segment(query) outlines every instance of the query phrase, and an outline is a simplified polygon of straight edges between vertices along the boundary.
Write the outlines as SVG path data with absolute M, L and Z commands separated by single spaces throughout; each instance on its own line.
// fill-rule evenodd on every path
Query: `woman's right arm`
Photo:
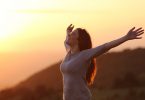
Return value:
M 67 43 L 69 35 L 72 31 L 74 27 L 71 23 L 67 28 L 66 31 L 66 38 L 64 42 L 65 48 L 67 52 L 70 50 L 70 45 L 68 44 Z
M 64 42 L 65 48 L 67 52 L 70 50 L 70 46 L 71 45 L 67 44 L 67 40 L 68 36 L 66 36 L 66 38 Z

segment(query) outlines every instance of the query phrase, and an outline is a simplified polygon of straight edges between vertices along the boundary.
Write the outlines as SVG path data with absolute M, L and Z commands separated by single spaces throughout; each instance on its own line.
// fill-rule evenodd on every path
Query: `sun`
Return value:
M 16 25 L 15 23 L 17 22 L 14 22 L 16 18 L 15 19 L 16 15 L 12 10 L 9 9 L 13 9 L 13 6 L 11 6 L 7 7 L 6 4 L 8 3 L 4 2 L 0 2 L 1 3 L 0 6 L 0 41 L 3 41 L 8 39 L 12 36 L 15 35 L 15 31 L 14 33 Z
M 10 13 L 5 11 L 4 13 L 4 11 L 0 11 L 1 14 L 0 19 L 0 41 L 8 39 L 13 36 L 17 34 L 15 32 L 16 30 L 15 31 L 16 27 L 15 29 L 16 25 L 14 21 L 15 21 L 15 14 L 14 13 Z
M 22 30 L 28 23 L 30 19 L 28 15 L 22 14 L 17 13 L 16 11 L 22 8 L 24 6 L 19 5 L 19 4 L 18 0 L 10 1 L 12 0 L 3 0 L 5 1 L 0 1 L 0 42 L 6 41 L 8 42 L 15 37 L 20 34 L 20 30 L 21 32 Z
M 48 5 L 49 4 L 50 8 L 53 7 L 53 6 L 55 2 L 49 1 L 49 3 L 47 3 L 45 1 L 37 0 L 31 0 L 33 1 L 27 0 L 0 0 L 0 42 L 6 41 L 10 41 L 13 38 L 18 35 L 20 35 L 20 31 L 22 31 L 22 29 L 27 25 L 28 27 L 28 25 L 33 19 L 32 17 L 27 14 L 18 13 L 21 11 L 30 10 L 30 11 L 33 10 L 47 7 Z
M 1 33 L 0 34 L 0 39 L 4 39 L 10 36 L 9 34 Z
M 8 24 L 12 22 L 13 21 L 9 19 L 6 15 L 7 14 L 2 14 L 0 17 L 0 40 L 3 40 L 8 38 L 14 34 L 12 31 L 13 30 L 13 26 L 10 25 L 12 24 Z
M 18 48 L 19 45 L 16 44 L 21 42 L 19 41 L 21 37 L 25 34 L 24 31 L 26 28 L 27 26 L 28 28 L 31 23 L 33 19 L 34 18 L 29 15 L 30 14 L 17 13 L 17 10 L 19 10 L 19 6 L 22 7 L 16 3 L 18 2 L 11 1 L 9 0 L 0 0 L 0 53 L 3 52 L 9 52 Z M 16 1 L 18 0 L 14 0 Z M 9 1 L 9 3 L 7 2 Z

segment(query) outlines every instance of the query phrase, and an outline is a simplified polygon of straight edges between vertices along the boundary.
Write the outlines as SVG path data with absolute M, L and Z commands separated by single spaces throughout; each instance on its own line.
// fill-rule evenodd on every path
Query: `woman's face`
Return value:
M 79 38 L 78 30 L 76 28 L 75 30 L 71 32 L 68 36 L 68 44 L 71 46 L 77 45 L 78 43 L 78 36 Z

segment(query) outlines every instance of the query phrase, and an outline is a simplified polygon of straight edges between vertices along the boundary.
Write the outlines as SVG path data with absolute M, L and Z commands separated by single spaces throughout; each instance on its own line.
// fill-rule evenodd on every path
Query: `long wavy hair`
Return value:
M 92 47 L 92 43 L 91 38 L 89 34 L 86 30 L 81 28 L 77 28 L 79 36 L 78 39 L 78 44 L 80 51 L 87 49 L 93 48 Z M 94 81 L 96 75 L 97 69 L 96 62 L 96 58 L 92 58 L 91 61 L 91 62 L 87 70 L 86 77 L 86 79 L 88 86 L 92 85 Z

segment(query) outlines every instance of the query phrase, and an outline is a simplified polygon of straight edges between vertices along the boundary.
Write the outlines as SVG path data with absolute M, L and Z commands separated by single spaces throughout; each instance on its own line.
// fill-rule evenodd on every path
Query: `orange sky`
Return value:
M 75 25 L 75 27 L 81 27 L 85 28 L 89 31 L 92 38 L 93 45 L 94 47 L 103 43 L 108 42 L 114 39 L 116 39 L 126 34 L 128 30 L 134 26 L 138 27 L 143 26 L 141 27 L 145 28 L 145 15 L 144 11 L 145 7 L 145 0 L 136 1 L 138 0 L 94 0 L 90 1 L 86 0 L 53 0 L 4 0 L 0 2 L 0 14 L 1 12 L 0 21 L 0 80 L 0 89 L 17 83 L 22 80 L 52 64 L 60 59 L 62 59 L 65 54 L 65 50 L 64 47 L 63 42 L 65 38 L 65 31 L 67 26 L 71 23 Z M 131 48 L 144 47 L 145 38 L 138 40 L 129 41 L 117 47 L 110 50 L 111 51 L 118 51 L 122 50 L 126 48 Z

